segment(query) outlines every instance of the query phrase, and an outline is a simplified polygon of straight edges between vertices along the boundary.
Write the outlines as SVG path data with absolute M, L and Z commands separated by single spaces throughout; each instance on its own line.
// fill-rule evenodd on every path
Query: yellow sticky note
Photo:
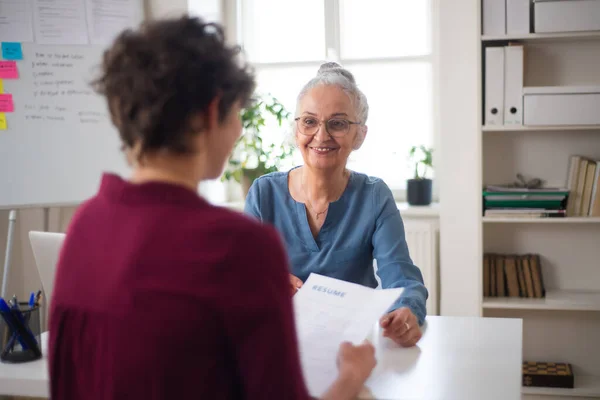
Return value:
M 7 125 L 6 116 L 4 113 L 0 113 L 0 130 L 7 130 Z
M 4 93 L 3 82 L 2 78 L 1 80 L 0 78 L 0 94 Z

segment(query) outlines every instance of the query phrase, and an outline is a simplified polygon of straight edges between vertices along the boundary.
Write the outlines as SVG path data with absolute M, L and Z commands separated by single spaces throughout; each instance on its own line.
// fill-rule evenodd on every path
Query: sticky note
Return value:
M 22 48 L 21 43 L 17 42 L 2 42 L 1 45 L 2 53 L 2 57 L 6 60 L 22 60 L 23 58 Z
M 0 79 L 18 79 L 18 72 L 17 65 L 15 61 L 0 61 Z
M 4 93 L 3 81 L 4 80 L 0 79 L 0 94 Z
M 14 110 L 14 106 L 13 101 L 12 94 L 0 94 L 0 113 L 3 112 L 13 112 Z
M 7 130 L 7 125 L 6 116 L 4 113 L 0 113 L 0 130 Z

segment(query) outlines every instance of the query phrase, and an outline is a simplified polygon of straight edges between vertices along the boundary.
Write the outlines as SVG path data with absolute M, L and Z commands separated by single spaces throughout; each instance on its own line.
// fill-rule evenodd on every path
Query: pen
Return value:
M 36 295 L 35 302 L 35 306 L 40 306 L 40 303 L 42 294 L 42 290 L 39 290 Z
M 30 296 L 29 303 L 29 307 L 32 308 L 35 306 L 35 293 L 33 292 L 32 291 Z

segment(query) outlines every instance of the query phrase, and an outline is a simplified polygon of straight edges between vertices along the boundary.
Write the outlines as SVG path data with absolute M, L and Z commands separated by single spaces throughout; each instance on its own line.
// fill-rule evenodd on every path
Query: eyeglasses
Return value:
M 346 135 L 349 131 L 351 125 L 360 125 L 360 122 L 355 122 L 340 118 L 333 118 L 323 121 L 321 121 L 314 117 L 310 116 L 295 117 L 295 119 L 299 133 L 308 136 L 312 136 L 316 134 L 322 123 L 325 123 L 326 130 L 329 135 L 333 137 L 341 137 Z

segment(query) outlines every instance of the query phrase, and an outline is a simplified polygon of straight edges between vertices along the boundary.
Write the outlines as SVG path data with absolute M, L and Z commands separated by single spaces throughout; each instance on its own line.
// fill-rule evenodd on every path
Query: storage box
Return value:
M 574 388 L 574 377 L 571 364 L 567 363 L 539 362 L 524 361 L 523 364 L 522 377 L 523 375 L 522 385 L 528 387 L 532 386 L 537 387 Z
M 600 87 L 596 86 L 587 86 L 583 87 L 525 87 L 523 90 L 523 111 L 524 125 L 600 125 Z
M 534 0 L 534 32 L 539 33 L 589 31 L 600 30 L 600 0 Z

